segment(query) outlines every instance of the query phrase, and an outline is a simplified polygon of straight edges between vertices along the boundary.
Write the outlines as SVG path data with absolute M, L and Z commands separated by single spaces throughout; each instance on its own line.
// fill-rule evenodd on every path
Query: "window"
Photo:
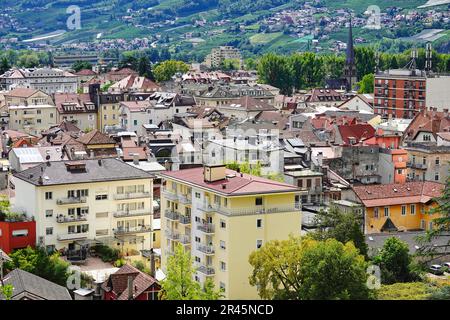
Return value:
M 226 229 L 226 222 L 224 220 L 220 220 L 220 226 L 222 229 Z
M 404 216 L 406 215 L 406 207 L 407 206 L 403 205 L 401 207 L 401 215 Z
M 53 228 L 51 227 L 47 227 L 46 230 L 46 235 L 53 235 Z
M 224 250 L 226 249 L 226 245 L 225 241 L 221 240 L 220 241 L 220 248 Z
M 196 198 L 200 199 L 201 198 L 201 194 L 197 192 L 196 191 L 195 196 Z
M 374 208 L 374 218 L 379 218 L 379 208 L 375 207 L 377 208 Z
M 40 123 L 38 124 L 42 123 L 42 120 L 41 119 L 37 119 L 37 123 Z
M 195 237 L 195 242 L 200 243 L 201 241 L 200 237 L 195 236 L 197 237 Z
M 263 246 L 262 245 L 263 241 L 261 240 L 257 240 L 256 243 L 256 248 L 259 249 Z
M 95 200 L 107 200 L 108 198 L 109 197 L 105 194 L 100 194 L 102 195 L 96 195 Z
M 438 172 L 436 172 L 435 175 L 435 181 L 439 181 L 439 179 L 440 177 Z
M 389 217 L 389 207 L 384 207 L 384 215 L 385 217 Z
M 256 224 L 257 228 L 262 228 L 262 219 L 257 219 Z
M 156 234 L 154 231 L 152 234 L 152 241 L 155 242 L 156 240 Z
M 196 256 L 195 257 L 195 261 L 198 263 L 202 262 L 201 261 L 200 257 Z
M 222 261 L 220 263 L 220 270 L 222 271 L 226 271 L 226 263 Z
M 429 230 L 432 230 L 433 228 L 433 223 L 431 220 L 429 223 Z
M 45 199 L 47 200 L 51 200 L 52 198 L 52 192 L 45 192 Z
M 410 205 L 410 214 L 413 215 L 415 214 L 416 210 L 416 208 L 414 204 Z
M 222 282 L 221 281 L 219 286 L 221 291 L 225 292 L 226 290 L 226 288 L 225 283 Z
M 263 201 L 262 202 L 262 197 L 259 197 L 255 198 L 255 205 L 260 206 L 261 206 Z
M 138 123 L 138 121 L 136 120 L 134 120 L 133 123 L 136 127 Z
M 436 157 L 435 160 L 435 164 L 438 165 L 440 164 L 440 160 L 439 157 Z
M 306 182 L 307 188 L 311 188 L 312 183 L 312 179 L 307 179 Z
M 46 210 L 45 215 L 47 218 L 50 217 L 54 216 L 53 215 L 53 210 Z

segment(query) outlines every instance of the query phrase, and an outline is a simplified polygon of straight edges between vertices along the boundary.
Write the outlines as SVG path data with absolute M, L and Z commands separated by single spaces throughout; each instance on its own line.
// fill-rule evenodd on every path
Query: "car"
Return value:
M 442 266 L 437 264 L 430 266 L 429 270 L 432 274 L 437 275 L 443 275 L 444 273 L 443 269 L 442 271 Z
M 444 264 L 443 262 L 443 267 L 450 271 L 450 262 L 445 262 Z

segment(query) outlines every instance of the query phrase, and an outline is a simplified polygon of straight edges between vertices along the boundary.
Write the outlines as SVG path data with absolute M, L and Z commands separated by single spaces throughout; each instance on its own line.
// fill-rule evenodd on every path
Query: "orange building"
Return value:
M 445 185 L 435 182 L 427 182 L 417 181 L 398 184 L 354 186 L 353 188 L 358 200 L 364 205 L 364 229 L 366 234 L 374 233 L 400 231 L 429 230 L 433 228 L 433 220 L 438 216 L 429 214 L 429 210 L 436 206 L 436 202 L 433 199 L 442 195 Z

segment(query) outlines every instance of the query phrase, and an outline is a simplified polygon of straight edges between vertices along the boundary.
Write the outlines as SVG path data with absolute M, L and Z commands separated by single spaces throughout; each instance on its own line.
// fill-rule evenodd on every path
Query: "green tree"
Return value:
M 345 299 L 366 299 L 371 298 L 371 293 L 366 284 L 368 276 L 366 272 L 367 264 L 352 243 L 343 244 L 334 239 L 329 239 L 325 241 L 318 241 L 308 238 L 301 238 L 290 236 L 288 240 L 274 240 L 268 242 L 250 255 L 249 262 L 254 269 L 249 279 L 251 286 L 257 286 L 259 295 L 264 299 L 324 300 Z
M 29 68 L 33 68 L 38 66 L 39 64 L 39 58 L 37 54 L 35 53 L 28 53 L 21 55 L 18 60 L 18 65 L 22 67 Z
M 168 257 L 166 279 L 162 280 L 161 287 L 162 289 L 160 294 L 162 299 L 171 300 L 216 300 L 221 296 L 220 292 L 214 291 L 214 285 L 211 280 L 205 282 L 204 288 L 201 288 L 200 284 L 193 278 L 195 270 L 193 266 L 192 259 L 190 253 L 185 251 L 182 245 L 178 244 L 175 248 L 175 252 L 174 255 Z
M 221 62 L 220 69 L 224 71 L 228 71 L 239 70 L 240 68 L 241 63 L 239 59 L 225 59 Z
M 60 258 L 58 252 L 50 255 L 42 248 L 34 248 L 28 247 L 23 249 L 20 249 L 10 254 L 11 261 L 6 263 L 5 265 L 8 270 L 12 270 L 18 268 L 34 274 L 57 284 L 65 286 L 70 273 L 68 270 L 69 264 L 61 259 Z
M 374 91 L 374 74 L 370 73 L 363 76 L 362 80 L 358 83 L 359 87 L 358 93 L 373 93 Z
M 375 69 L 375 52 L 373 48 L 369 47 L 356 47 L 355 50 L 355 60 L 357 75 L 357 79 L 361 79 L 367 74 L 373 73 Z
M 138 69 L 139 75 L 150 79 L 153 80 L 154 80 L 153 72 L 152 71 L 152 67 L 149 58 L 146 56 L 144 55 L 139 58 L 138 67 Z
M 157 64 L 153 70 L 154 77 L 157 82 L 166 81 L 170 80 L 176 73 L 185 73 L 190 70 L 189 69 L 189 65 L 181 61 L 173 60 L 168 60 L 161 63 Z
M 11 300 L 12 296 L 13 296 L 13 292 L 14 288 L 13 285 L 9 284 L 3 285 L 0 284 L 0 299 L 2 294 L 6 301 L 7 300 Z
M 379 266 L 381 270 L 381 282 L 384 284 L 391 284 L 399 282 L 409 282 L 416 279 L 411 271 L 412 263 L 412 258 L 409 252 L 408 244 L 395 237 L 390 237 L 385 242 L 379 254 L 373 258 L 373 262 Z
M 77 61 L 72 65 L 72 69 L 76 71 L 74 72 L 78 72 L 84 69 L 87 69 L 92 70 L 92 64 L 87 61 Z
M 259 79 L 262 83 L 265 83 L 276 87 L 280 89 L 280 93 L 285 94 L 292 94 L 292 72 L 288 62 L 288 58 L 284 56 L 280 56 L 270 53 L 263 56 L 260 60 L 257 68 Z
M 367 246 L 362 228 L 363 222 L 363 215 L 356 212 L 344 212 L 333 205 L 327 213 L 321 212 L 317 217 L 317 231 L 311 234 L 311 238 L 318 240 L 324 240 L 332 238 L 344 243 L 351 241 L 364 257 L 368 257 L 368 246 Z
M 0 59 L 0 74 L 3 74 L 11 68 L 11 66 L 7 58 L 5 56 Z

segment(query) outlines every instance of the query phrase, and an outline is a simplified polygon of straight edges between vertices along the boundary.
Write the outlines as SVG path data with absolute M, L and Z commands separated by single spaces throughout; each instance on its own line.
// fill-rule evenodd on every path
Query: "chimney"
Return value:
M 323 153 L 321 152 L 319 152 L 317 156 L 317 159 L 319 167 L 322 167 L 323 165 Z
M 151 248 L 150 251 L 150 275 L 154 278 L 156 278 L 156 273 L 155 258 L 155 254 L 153 250 L 153 248 Z
M 127 286 L 128 294 L 128 300 L 133 300 L 134 296 L 134 289 L 133 282 L 133 278 L 132 276 L 128 276 L 128 282 Z
M 133 164 L 135 165 L 139 165 L 139 155 L 138 153 L 134 153 L 133 156 Z

